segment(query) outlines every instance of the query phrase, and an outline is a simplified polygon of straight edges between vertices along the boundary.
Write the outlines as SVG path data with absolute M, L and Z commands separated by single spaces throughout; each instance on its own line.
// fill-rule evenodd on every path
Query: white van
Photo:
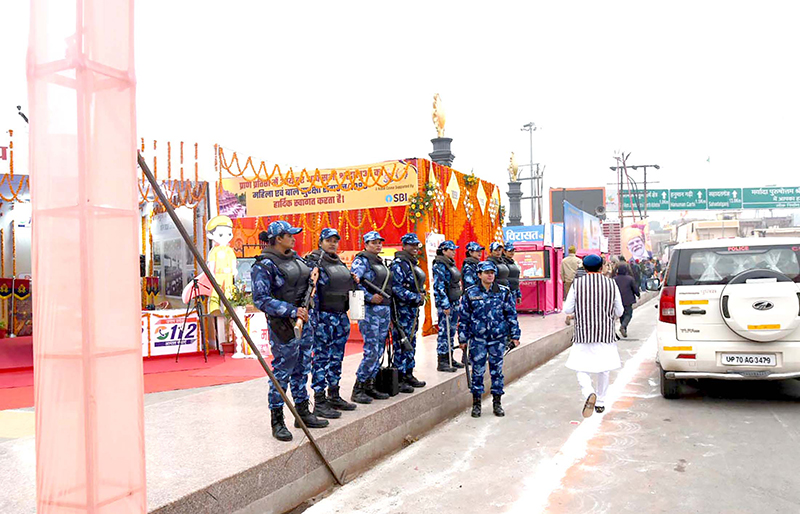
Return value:
M 800 378 L 800 242 L 799 238 L 749 238 L 703 241 L 680 244 L 674 247 L 659 300 L 658 346 L 657 359 L 661 372 L 661 393 L 664 398 L 678 398 L 680 381 L 686 379 L 773 380 Z

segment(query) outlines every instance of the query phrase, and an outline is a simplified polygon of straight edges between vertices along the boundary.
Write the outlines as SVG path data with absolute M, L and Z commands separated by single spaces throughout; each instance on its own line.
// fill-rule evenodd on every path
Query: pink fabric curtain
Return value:
M 140 331 L 137 234 L 138 208 L 135 179 L 135 84 L 133 50 L 133 0 L 32 0 L 28 63 L 33 231 L 34 358 L 36 410 L 37 503 L 39 513 L 135 513 L 146 512 L 143 411 L 143 384 Z

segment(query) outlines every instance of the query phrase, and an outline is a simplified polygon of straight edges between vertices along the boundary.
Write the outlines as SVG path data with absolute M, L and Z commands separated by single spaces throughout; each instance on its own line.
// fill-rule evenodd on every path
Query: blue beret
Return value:
M 281 234 L 288 233 L 294 235 L 299 233 L 303 230 L 300 228 L 292 227 L 290 223 L 281 220 L 270 223 L 266 232 L 267 232 L 267 237 L 270 238 L 280 236 Z
M 583 263 L 584 267 L 589 267 L 594 268 L 602 264 L 602 259 L 599 255 L 591 254 L 583 257 Z

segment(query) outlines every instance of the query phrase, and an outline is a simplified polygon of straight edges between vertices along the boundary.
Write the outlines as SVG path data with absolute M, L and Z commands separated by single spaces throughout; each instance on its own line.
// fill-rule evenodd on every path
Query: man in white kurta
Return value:
M 583 417 L 589 417 L 594 411 L 601 413 L 605 408 L 604 402 L 609 383 L 609 372 L 620 367 L 621 363 L 616 342 L 615 319 L 620 317 L 624 311 L 620 292 L 614 281 L 601 273 L 603 264 L 602 258 L 596 255 L 589 255 L 582 260 L 587 275 L 575 281 L 567 296 L 564 305 L 564 311 L 568 314 L 574 314 L 575 329 L 573 334 L 572 345 L 566 366 L 576 371 L 583 395 L 586 399 L 584 404 Z M 597 388 L 593 384 L 592 375 L 596 375 Z

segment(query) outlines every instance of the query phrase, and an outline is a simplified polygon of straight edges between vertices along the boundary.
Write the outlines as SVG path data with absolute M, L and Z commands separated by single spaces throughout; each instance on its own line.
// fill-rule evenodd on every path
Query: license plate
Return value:
M 724 353 L 721 356 L 722 365 L 735 366 L 775 366 L 777 362 L 775 354 L 750 354 Z

